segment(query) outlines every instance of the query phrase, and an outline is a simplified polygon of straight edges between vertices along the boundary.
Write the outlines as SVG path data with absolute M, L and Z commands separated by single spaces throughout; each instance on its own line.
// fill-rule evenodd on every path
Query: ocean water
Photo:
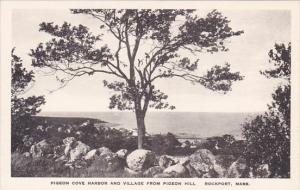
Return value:
M 230 134 L 234 136 L 239 139 L 241 138 L 242 129 L 241 124 L 245 122 L 248 119 L 252 118 L 257 113 L 221 113 L 187 112 L 148 112 L 145 120 L 147 133 L 152 134 L 165 134 L 169 132 L 181 136 L 185 136 L 198 137 L 202 138 L 226 134 Z M 136 129 L 136 125 L 135 116 L 133 112 L 45 112 L 38 114 L 43 116 L 70 117 L 83 117 L 99 119 L 113 124 L 113 127 L 117 128 Z

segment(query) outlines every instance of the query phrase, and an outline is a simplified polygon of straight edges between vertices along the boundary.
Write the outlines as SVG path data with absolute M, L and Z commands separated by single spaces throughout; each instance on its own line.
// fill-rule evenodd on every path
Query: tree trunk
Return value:
M 135 114 L 136 114 L 137 127 L 138 131 L 138 149 L 142 149 L 143 147 L 144 139 L 146 130 L 145 132 L 145 114 L 143 114 L 141 110 L 136 110 Z

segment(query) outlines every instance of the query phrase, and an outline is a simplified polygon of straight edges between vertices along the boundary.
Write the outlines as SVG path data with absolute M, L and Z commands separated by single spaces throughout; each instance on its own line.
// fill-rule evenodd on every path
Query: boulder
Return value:
M 163 168 L 167 168 L 170 167 L 170 166 L 175 164 L 175 161 L 170 157 L 166 155 L 162 155 L 161 157 L 160 155 L 158 162 L 159 166 Z
M 45 132 L 50 133 L 55 131 L 55 130 L 54 126 L 49 126 L 45 128 Z
M 158 174 L 163 173 L 164 168 L 163 168 L 159 166 L 155 166 L 148 168 L 144 173 L 143 171 L 143 176 L 146 177 L 152 177 Z
M 30 157 L 32 155 L 28 152 L 24 152 L 22 155 L 26 157 Z
M 57 130 L 57 132 L 61 133 L 62 131 L 63 133 L 63 128 L 62 127 L 58 127 Z
M 50 154 L 52 151 L 52 146 L 45 140 L 43 140 L 31 146 L 30 152 L 32 156 L 32 157 L 36 158 L 41 157 L 47 154 Z
M 121 149 L 117 151 L 116 154 L 117 154 L 119 158 L 124 159 L 126 158 L 128 151 L 127 149 Z
M 70 144 L 66 144 L 68 145 L 65 145 L 64 154 L 67 156 L 69 156 L 70 151 L 72 148 Z
M 189 157 L 183 157 L 179 159 L 178 163 L 179 163 L 184 166 L 188 165 L 190 162 L 190 161 Z
M 85 155 L 90 151 L 90 147 L 89 146 L 85 144 L 80 141 L 77 141 L 75 145 L 75 148 L 70 150 L 70 160 L 73 161 L 80 159 L 81 159 L 81 157 Z
M 67 138 L 63 139 L 63 143 L 67 146 L 68 145 L 72 145 L 75 141 L 76 143 L 76 141 L 75 137 L 65 137 Z
M 239 159 L 232 163 L 228 170 L 227 169 L 226 177 L 231 178 L 237 178 L 246 177 L 247 172 L 247 168 L 246 161 L 244 158 L 239 158 Z
M 156 158 L 154 152 L 153 152 L 149 150 L 141 149 L 137 149 L 128 155 L 126 159 L 127 167 L 128 165 L 129 169 L 136 171 L 143 171 L 153 166 L 155 166 L 154 165 Z
M 97 149 L 99 153 L 99 155 L 103 154 L 112 153 L 112 152 L 109 148 L 105 147 L 101 147 Z
M 177 165 L 173 165 L 167 168 L 162 172 L 165 173 L 172 175 L 172 177 L 190 177 L 189 175 L 189 171 L 184 166 L 180 164 L 175 164 Z
M 98 154 L 98 150 L 96 149 L 94 149 L 90 151 L 84 156 L 85 161 L 86 160 L 91 160 L 95 158 Z
M 39 125 L 36 127 L 37 131 L 45 132 L 43 131 L 45 131 L 45 127 L 41 125 Z
M 205 174 L 207 176 L 213 175 L 210 177 L 219 177 L 214 175 L 216 173 L 214 169 L 215 166 L 214 165 L 216 164 L 215 157 L 209 150 L 205 149 L 199 149 L 189 157 L 190 161 L 190 166 L 195 169 L 195 171 L 197 174 L 197 176 L 201 177 Z

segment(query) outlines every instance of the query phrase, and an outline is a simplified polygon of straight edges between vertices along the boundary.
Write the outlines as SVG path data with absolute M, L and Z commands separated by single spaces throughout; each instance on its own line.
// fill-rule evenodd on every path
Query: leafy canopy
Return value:
M 23 67 L 23 63 L 20 57 L 16 56 L 13 48 L 11 55 L 12 59 L 11 60 L 11 77 L 12 75 L 11 82 L 11 115 L 12 137 L 12 151 L 14 151 L 18 146 L 22 144 L 22 139 L 25 134 L 26 128 L 30 123 L 30 117 L 36 114 L 40 111 L 39 107 L 45 103 L 45 100 L 43 96 L 31 96 L 26 98 L 21 96 L 30 88 L 30 84 L 34 82 L 34 74 L 32 71 L 28 71 Z
M 53 23 L 40 23 L 40 30 L 49 34 L 53 37 L 50 41 L 38 45 L 36 49 L 31 49 L 32 65 L 36 67 L 49 68 L 59 75 L 58 80 L 64 85 L 76 77 L 86 75 L 92 75 L 96 73 L 103 73 L 113 75 L 117 80 L 109 82 L 105 80 L 104 85 L 116 93 L 111 97 L 109 107 L 122 110 L 129 109 L 142 110 L 146 112 L 148 106 L 158 109 L 168 108 L 172 109 L 176 108 L 166 101 L 168 96 L 159 90 L 155 88 L 154 82 L 158 79 L 172 78 L 177 77 L 205 87 L 211 90 L 225 93 L 231 90 L 232 82 L 243 79 L 238 72 L 231 72 L 229 63 L 224 66 L 215 66 L 202 76 L 196 72 L 199 65 L 199 60 L 193 60 L 188 57 L 183 57 L 181 52 L 185 51 L 197 57 L 199 53 L 204 52 L 214 53 L 221 51 L 229 51 L 225 45 L 229 38 L 241 35 L 244 31 L 233 31 L 229 25 L 230 21 L 215 9 L 207 14 L 204 19 L 194 14 L 195 10 L 169 9 L 72 9 L 70 13 L 87 15 L 99 21 L 100 35 L 93 35 L 85 25 L 73 26 L 66 22 L 60 26 Z M 105 36 L 115 39 L 109 44 L 104 43 Z

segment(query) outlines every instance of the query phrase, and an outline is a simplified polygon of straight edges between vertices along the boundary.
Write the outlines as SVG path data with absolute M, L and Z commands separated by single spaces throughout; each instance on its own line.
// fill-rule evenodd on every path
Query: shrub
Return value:
M 280 78 L 284 79 L 280 86 L 279 85 L 272 95 L 273 100 L 270 106 L 268 104 L 268 111 L 263 114 L 259 115 L 254 119 L 243 124 L 243 136 L 245 137 L 247 145 L 247 151 L 245 152 L 247 163 L 253 170 L 254 176 L 259 177 L 260 175 L 258 171 L 261 165 L 267 164 L 271 174 L 269 177 L 290 177 L 290 97 L 290 93 L 291 53 L 291 46 L 290 42 L 287 46 L 283 44 L 275 44 L 275 48 L 269 51 L 270 63 L 274 64 L 273 69 L 262 72 L 267 78 Z

